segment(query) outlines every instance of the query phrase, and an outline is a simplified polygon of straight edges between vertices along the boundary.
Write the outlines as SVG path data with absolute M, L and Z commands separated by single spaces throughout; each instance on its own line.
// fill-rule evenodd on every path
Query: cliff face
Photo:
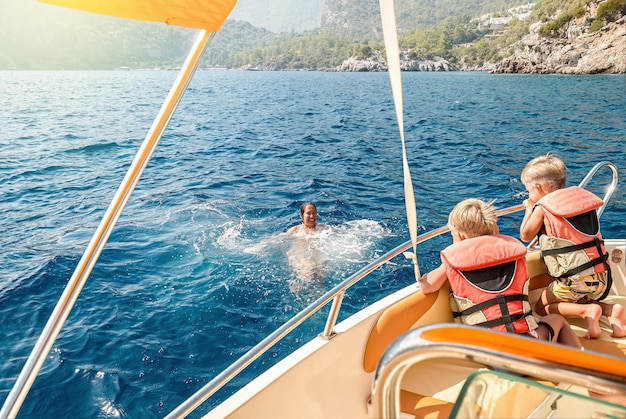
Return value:
M 598 31 L 593 33 L 589 32 L 589 27 L 595 16 L 596 9 L 591 8 L 587 15 L 571 21 L 561 29 L 560 36 L 556 38 L 542 38 L 538 33 L 541 24 L 537 23 L 531 26 L 531 32 L 515 45 L 516 50 L 514 54 L 494 66 L 492 73 L 517 73 L 540 74 L 556 73 L 561 74 L 575 74 L 626 73 L 626 17 L 622 17 L 615 22 L 608 24 Z

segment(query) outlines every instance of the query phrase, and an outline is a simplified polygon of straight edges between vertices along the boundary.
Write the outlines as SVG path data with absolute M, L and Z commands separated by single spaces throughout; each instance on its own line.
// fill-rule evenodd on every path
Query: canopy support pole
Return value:
M 0 411 L 0 418 L 15 418 L 35 379 L 84 285 L 103 249 L 115 225 L 155 150 L 195 71 L 202 54 L 216 33 L 201 30 L 180 71 L 178 76 L 116 193 L 75 270 L 28 359 Z
M 400 53 L 398 44 L 396 20 L 395 17 L 395 5 L 393 0 L 379 0 L 384 39 L 390 82 L 399 131 L 402 148 L 403 174 L 405 204 L 407 217 L 407 222 L 411 239 L 413 252 L 405 252 L 404 255 L 413 261 L 415 280 L 419 281 L 421 276 L 418 263 L 416 250 L 418 235 L 418 224 L 414 190 L 413 186 L 407 157 L 404 130 L 403 111 L 402 85 L 400 59 Z

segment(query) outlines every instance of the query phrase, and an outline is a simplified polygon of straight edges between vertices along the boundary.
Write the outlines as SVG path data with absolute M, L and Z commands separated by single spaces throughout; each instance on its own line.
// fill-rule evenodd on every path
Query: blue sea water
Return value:
M 143 418 L 164 416 L 246 351 L 304 307 L 306 303 L 374 258 L 408 240 L 403 195 L 400 143 L 387 73 L 253 72 L 205 71 L 196 75 L 24 403 L 19 417 Z M 0 72 L 0 211 L 2 218 L 0 265 L 0 403 L 6 398 L 177 74 L 167 71 L 67 72 Z M 403 73 L 407 151 L 416 194 L 420 234 L 445 224 L 452 205 L 468 196 L 495 200 L 499 209 L 519 204 L 526 196 L 518 175 L 529 159 L 553 150 L 567 161 L 569 184 L 577 184 L 595 163 L 608 159 L 626 173 L 626 76 L 530 76 L 477 73 Z M 315 253 L 324 260 L 325 282 L 294 292 L 295 274 L 286 257 L 294 238 L 278 234 L 299 222 L 298 211 L 303 200 L 317 203 L 321 221 L 331 229 L 315 241 Z M 412 283 L 412 266 L 398 258 L 347 293 L 342 318 L 378 296 Z M 215 396 L 215 404 L 299 343 L 316 335 L 324 325 L 325 310 Z M 601 224 L 606 237 L 623 236 L 625 186 L 621 185 L 604 215 Z M 438 250 L 451 241 L 448 235 L 418 248 L 421 271 L 436 267 Z M 501 220 L 501 231 L 515 235 L 521 214 Z M 591 189 L 601 195 L 609 173 L 599 174 Z

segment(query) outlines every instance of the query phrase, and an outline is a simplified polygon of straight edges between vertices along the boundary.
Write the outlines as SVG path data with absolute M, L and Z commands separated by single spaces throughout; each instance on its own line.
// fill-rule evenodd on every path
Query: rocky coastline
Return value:
M 441 58 L 429 59 L 411 59 L 403 57 L 400 62 L 401 71 L 421 71 L 428 72 L 451 71 L 459 71 L 460 68 L 449 62 Z M 336 70 L 342 72 L 366 72 L 387 71 L 388 66 L 386 60 L 382 57 L 373 57 L 361 60 L 351 57 L 343 62 Z
M 565 26 L 562 36 L 555 38 L 541 38 L 538 32 L 541 24 L 535 24 L 531 26 L 530 33 L 515 45 L 515 53 L 495 65 L 491 73 L 552 74 L 626 74 L 626 17 L 605 25 L 600 31 L 589 33 L 589 27 L 592 20 L 588 15 L 572 21 Z
M 402 71 L 421 71 L 428 72 L 451 71 L 458 71 L 462 69 L 442 58 L 437 57 L 433 59 L 411 59 L 406 52 L 401 52 L 400 66 Z M 388 68 L 386 60 L 381 54 L 375 53 L 374 55 L 365 59 L 358 59 L 355 57 L 351 57 L 346 60 L 334 70 L 342 72 L 368 72 L 387 71 Z

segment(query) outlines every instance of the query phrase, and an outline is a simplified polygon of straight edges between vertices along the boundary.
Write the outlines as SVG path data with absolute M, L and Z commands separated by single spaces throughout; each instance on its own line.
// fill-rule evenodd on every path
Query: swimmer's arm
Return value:
M 544 215 L 543 210 L 540 206 L 535 207 L 532 203 L 527 201 L 523 202 L 526 206 L 526 211 L 520 227 L 520 237 L 522 241 L 528 242 L 534 239 L 535 236 L 539 233 L 544 222 Z
M 295 226 L 286 231 L 280 232 L 274 235 L 261 239 L 260 242 L 253 248 L 257 251 L 261 251 L 264 250 L 267 246 L 268 244 L 273 243 L 274 243 L 282 237 L 284 237 L 292 233 L 293 232 L 298 231 L 295 229 L 299 226 Z
M 301 227 L 301 225 L 297 225 L 288 229 L 286 232 L 288 234 L 296 233 Z
M 432 293 L 436 292 L 443 286 L 447 279 L 445 267 L 444 265 L 440 265 L 439 267 L 428 273 L 423 275 L 419 281 L 419 285 L 422 291 L 426 294 Z

